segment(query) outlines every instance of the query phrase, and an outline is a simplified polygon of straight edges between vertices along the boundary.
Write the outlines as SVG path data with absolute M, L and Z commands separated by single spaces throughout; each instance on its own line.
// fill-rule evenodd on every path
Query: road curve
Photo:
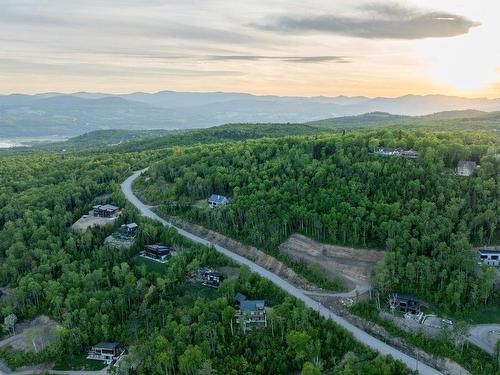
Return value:
M 132 191 L 132 182 L 148 168 L 135 172 L 121 184 L 121 189 L 127 199 L 139 210 L 142 215 L 161 222 L 163 225 L 175 228 L 181 235 L 197 243 L 210 246 L 214 246 L 216 250 L 240 264 L 247 265 L 252 271 L 269 280 L 288 293 L 301 300 L 310 308 L 319 312 L 321 316 L 332 320 L 353 334 L 356 339 L 371 348 L 384 355 L 390 355 L 406 364 L 409 369 L 416 370 L 423 375 L 437 375 L 442 373 L 433 368 L 422 363 L 416 359 L 388 345 L 355 326 L 343 318 L 335 314 L 330 310 L 308 296 L 302 291 L 268 270 L 237 254 L 219 245 L 215 245 L 200 237 L 175 226 L 169 222 L 163 219 L 151 210 L 151 206 L 145 205 L 136 197 Z

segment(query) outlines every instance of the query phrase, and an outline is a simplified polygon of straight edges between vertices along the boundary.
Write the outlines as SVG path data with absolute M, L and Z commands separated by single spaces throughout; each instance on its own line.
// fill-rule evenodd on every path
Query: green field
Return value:
M 81 355 L 77 356 L 69 357 L 59 359 L 55 364 L 53 370 L 64 371 L 76 370 L 97 371 L 102 369 L 106 367 L 106 364 L 104 362 L 96 360 L 90 360 L 86 358 L 86 355 Z
M 167 263 L 163 264 L 149 259 L 144 258 L 140 256 L 135 256 L 137 257 L 133 258 L 133 263 L 139 267 L 143 265 L 145 266 L 147 271 L 157 273 L 161 275 L 165 274 L 167 267 Z
M 488 306 L 476 310 L 470 315 L 470 320 L 472 324 L 485 324 L 489 323 L 489 324 L 493 323 L 500 324 L 500 306 L 496 305 Z

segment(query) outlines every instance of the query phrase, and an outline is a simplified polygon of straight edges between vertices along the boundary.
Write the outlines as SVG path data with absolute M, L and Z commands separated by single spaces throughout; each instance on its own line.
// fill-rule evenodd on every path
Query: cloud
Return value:
M 271 60 L 275 60 L 294 63 L 318 63 L 325 62 L 346 63 L 351 62 L 343 56 L 327 56 L 329 55 L 321 56 L 273 56 L 251 55 L 214 55 L 209 57 L 210 60 L 223 61 L 254 61 Z
M 254 25 L 257 29 L 290 33 L 312 33 L 316 32 L 337 34 L 370 39 L 419 39 L 428 38 L 451 37 L 468 33 L 471 28 L 481 25 L 463 16 L 441 11 L 436 11 L 409 7 L 394 3 L 370 3 L 357 8 L 360 14 L 347 16 L 332 14 L 328 14 L 304 16 L 282 16 L 270 23 Z

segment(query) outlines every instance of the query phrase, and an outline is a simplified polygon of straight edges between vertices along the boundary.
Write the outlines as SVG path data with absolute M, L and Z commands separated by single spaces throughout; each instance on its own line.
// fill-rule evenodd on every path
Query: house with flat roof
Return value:
M 110 364 L 114 361 L 118 360 L 124 355 L 126 351 L 126 347 L 119 343 L 101 342 L 87 349 L 87 359 L 100 360 Z
M 222 273 L 215 270 L 211 268 L 205 267 L 201 267 L 196 272 L 196 280 L 202 283 L 203 285 L 218 288 L 220 284 L 224 279 L 224 275 Z
M 393 293 L 389 295 L 388 302 L 391 311 L 399 311 L 404 313 L 408 313 L 416 314 L 420 313 L 420 310 L 422 306 L 422 302 L 414 296 L 400 293 Z
M 500 248 L 498 247 L 484 247 L 478 249 L 477 252 L 481 262 L 482 263 L 486 265 L 492 266 L 496 266 L 496 267 L 500 266 Z
M 229 199 L 226 196 L 222 195 L 212 194 L 208 199 L 208 203 L 210 208 L 215 208 L 219 206 L 226 205 L 229 203 Z
M 235 316 L 236 322 L 241 324 L 244 332 L 248 330 L 250 325 L 258 324 L 262 324 L 267 327 L 267 319 L 265 305 L 265 300 L 250 300 L 244 295 L 238 292 L 235 297 L 236 305 L 237 310 Z
M 107 218 L 114 217 L 118 214 L 119 208 L 113 205 L 107 204 L 105 205 L 97 205 L 93 207 L 93 215 L 97 217 L 102 217 Z
M 177 252 L 172 248 L 160 243 L 150 244 L 144 246 L 144 250 L 141 255 L 142 256 L 150 259 L 155 260 L 161 263 L 167 263 L 169 259 L 173 256 L 177 255 Z
M 471 176 L 478 167 L 478 166 L 475 161 L 462 160 L 460 162 L 459 160 L 456 170 L 456 175 L 460 176 L 464 176 L 466 177 Z
M 402 151 L 401 155 L 404 157 L 406 157 L 408 159 L 415 160 L 419 158 L 420 154 L 420 153 L 412 149 L 408 150 L 406 150 Z

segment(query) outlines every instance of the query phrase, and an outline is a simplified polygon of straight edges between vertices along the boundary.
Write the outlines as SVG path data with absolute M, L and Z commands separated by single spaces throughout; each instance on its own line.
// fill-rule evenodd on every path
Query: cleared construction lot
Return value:
M 357 249 L 349 247 L 325 244 L 320 243 L 299 234 L 294 234 L 288 240 L 281 244 L 279 248 L 280 252 L 288 255 L 296 261 L 303 261 L 309 264 L 313 264 L 322 268 L 331 276 L 342 275 L 362 281 L 369 281 L 371 272 L 376 263 L 380 261 L 384 255 L 383 251 L 368 249 Z

